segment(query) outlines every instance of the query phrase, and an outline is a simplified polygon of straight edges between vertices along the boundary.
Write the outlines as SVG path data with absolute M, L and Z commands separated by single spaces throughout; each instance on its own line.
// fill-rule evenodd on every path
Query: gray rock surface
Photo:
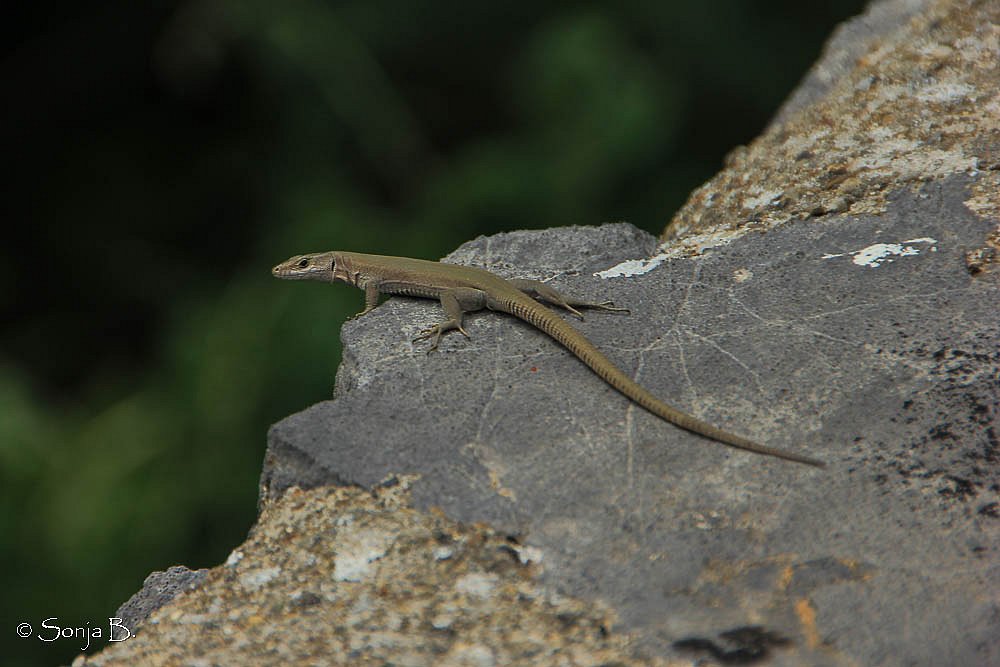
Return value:
M 411 337 L 441 317 L 432 301 L 394 299 L 343 328 L 344 354 L 334 397 L 274 425 L 261 481 L 262 515 L 250 538 L 196 590 L 180 595 L 150 618 L 135 637 L 81 663 L 239 663 L 260 654 L 299 664 L 331 656 L 360 664 L 685 664 L 766 659 L 773 665 L 1000 665 L 1000 198 L 1000 5 L 969 0 L 878 3 L 833 45 L 813 72 L 836 72 L 793 101 L 756 142 L 733 152 L 721 173 L 695 192 L 664 233 L 665 245 L 625 224 L 504 234 L 469 242 L 447 258 L 512 276 L 538 278 L 583 297 L 610 298 L 632 309 L 631 316 L 594 313 L 577 326 L 629 374 L 676 406 L 727 429 L 828 461 L 825 471 L 738 451 L 674 428 L 627 402 L 558 345 L 522 322 L 488 312 L 469 317 L 471 341 L 452 335 L 430 356 Z
M 589 297 L 612 297 L 633 309 L 632 317 L 592 314 L 580 328 L 655 393 L 704 418 L 765 442 L 826 459 L 830 468 L 820 471 L 740 452 L 671 427 L 628 403 L 557 345 L 529 327 L 492 313 L 471 317 L 472 342 L 453 336 L 431 357 L 408 340 L 440 315 L 430 302 L 397 300 L 344 327 L 345 358 L 366 372 L 340 376 L 338 396 L 284 420 L 272 428 L 263 485 L 272 496 L 293 485 L 334 483 L 371 487 L 396 473 L 417 474 L 411 493 L 418 509 L 436 507 L 463 523 L 488 522 L 542 553 L 542 580 L 568 596 L 607 602 L 621 616 L 617 630 L 633 633 L 647 650 L 670 657 L 673 643 L 689 637 L 709 638 L 751 624 L 796 643 L 793 661 L 821 662 L 832 654 L 866 663 L 874 656 L 937 657 L 936 664 L 977 664 L 980 649 L 1000 637 L 994 600 L 981 595 L 997 577 L 998 522 L 996 405 L 1000 397 L 1000 285 L 970 276 L 963 252 L 981 242 L 992 226 L 964 208 L 969 178 L 956 177 L 895 194 L 885 213 L 875 216 L 835 216 L 738 238 L 699 257 L 669 260 L 641 276 L 601 279 L 592 274 L 647 253 L 651 240 L 627 225 L 506 234 L 471 242 L 452 256 L 507 273 L 511 267 L 563 266 L 556 286 Z
M 328 487 L 305 491 L 291 489 L 280 499 L 266 505 L 251 535 L 223 564 L 211 570 L 197 590 L 181 594 L 137 628 L 137 635 L 94 656 L 80 656 L 73 665 L 431 665 L 443 667 L 543 664 L 636 667 L 664 662 L 637 657 L 627 635 L 608 631 L 616 618 L 607 605 L 560 596 L 538 581 L 529 550 L 484 526 L 463 526 L 438 514 L 414 511 L 408 490 L 412 480 L 404 476 L 370 491 L 347 487 Z
M 147 576 L 141 589 L 115 611 L 115 617 L 122 619 L 122 625 L 130 631 L 143 623 L 152 613 L 172 600 L 180 593 L 197 588 L 205 579 L 208 573 L 208 569 L 191 570 L 182 566 L 173 566 L 164 571 L 156 571 Z
M 905 29 L 907 22 L 925 12 L 933 3 L 929 0 L 886 0 L 870 4 L 862 14 L 844 22 L 835 30 L 825 46 L 823 57 L 816 63 L 776 115 L 772 123 L 779 124 L 790 119 L 797 112 L 818 102 L 840 82 L 850 78 L 858 60 L 893 33 Z

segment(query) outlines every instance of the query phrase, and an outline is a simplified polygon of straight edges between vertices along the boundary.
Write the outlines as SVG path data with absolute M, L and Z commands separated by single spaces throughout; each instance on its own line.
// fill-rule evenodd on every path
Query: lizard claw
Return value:
M 628 308 L 620 307 L 616 307 L 612 301 L 606 301 L 595 305 L 594 307 L 604 310 L 614 312 L 622 312 L 630 314 L 630 310 Z
M 433 340 L 427 352 L 429 353 L 437 349 L 441 338 L 444 333 L 453 329 L 458 331 L 463 334 L 466 338 L 471 340 L 471 337 L 465 329 L 459 324 L 453 321 L 447 321 L 423 330 L 414 338 L 412 342 L 416 342 L 433 338 Z
M 429 354 L 437 349 L 439 344 L 442 332 L 440 324 L 423 330 L 412 340 L 414 343 L 432 338 L 434 338 L 426 353 Z
M 436 334 L 439 336 L 439 328 L 436 324 L 434 327 L 427 328 L 420 331 L 417 336 L 412 339 L 412 342 L 417 342 L 428 339 Z

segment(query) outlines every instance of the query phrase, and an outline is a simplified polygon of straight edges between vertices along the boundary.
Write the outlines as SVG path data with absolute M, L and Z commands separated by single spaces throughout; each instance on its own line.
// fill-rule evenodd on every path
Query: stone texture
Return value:
M 573 357 L 530 328 L 491 313 L 473 317 L 468 328 L 473 340 L 452 336 L 429 358 L 408 340 L 440 314 L 427 302 L 399 300 L 344 327 L 344 349 L 365 375 L 340 376 L 338 396 L 275 425 L 262 481 L 269 496 L 304 481 L 372 486 L 393 473 L 419 474 L 411 489 L 416 506 L 468 522 L 486 521 L 542 553 L 541 580 L 567 595 L 608 603 L 620 617 L 615 631 L 630 633 L 642 649 L 665 658 L 677 658 L 674 642 L 710 639 L 749 625 L 786 640 L 774 664 L 870 663 L 873 657 L 938 658 L 936 664 L 976 664 L 1000 632 L 989 582 L 997 577 L 998 505 L 996 406 L 1000 396 L 1000 285 L 995 276 L 971 276 L 963 255 L 993 228 L 964 207 L 973 179 L 959 175 L 894 193 L 882 215 L 834 216 L 741 237 L 697 257 L 667 260 L 645 275 L 599 280 L 593 273 L 638 256 L 649 243 L 633 228 L 622 225 L 500 235 L 467 244 L 454 257 L 489 266 L 490 252 L 513 265 L 535 266 L 538 249 L 567 251 L 557 286 L 592 297 L 612 296 L 634 310 L 632 317 L 593 314 L 580 327 L 655 393 L 706 419 L 772 444 L 828 460 L 825 472 L 729 449 L 662 423 L 611 391 Z
M 998 219 L 1000 212 L 995 194 L 1000 187 L 1000 100 L 996 94 L 1000 81 L 1000 3 L 971 0 L 875 2 L 865 14 L 840 28 L 823 56 L 763 134 L 749 146 L 733 149 L 722 172 L 694 192 L 663 235 L 675 247 L 702 249 L 711 240 L 727 241 L 740 234 L 765 230 L 789 222 L 842 213 L 852 216 L 884 212 L 895 191 L 959 173 L 971 176 L 966 206 L 983 218 Z
M 267 504 L 251 537 L 222 565 L 212 569 L 198 589 L 181 595 L 138 628 L 136 636 L 88 658 L 80 657 L 73 665 L 388 665 L 466 667 L 518 664 L 579 665 L 667 665 L 666 661 L 639 659 L 625 636 L 609 632 L 615 617 L 608 607 L 559 595 L 535 581 L 536 566 L 525 559 L 525 548 L 485 526 L 464 526 L 438 515 L 410 509 L 407 477 L 372 490 L 327 487 L 310 491 L 291 490 L 279 501 Z M 337 576 L 345 560 L 352 563 L 349 577 Z
M 694 194 L 669 227 L 663 245 L 627 224 L 503 234 L 466 243 L 447 260 L 543 280 L 582 296 L 610 298 L 632 309 L 631 316 L 593 313 L 578 327 L 629 373 L 665 400 L 724 428 L 828 461 L 823 471 L 734 450 L 674 428 L 629 403 L 543 334 L 505 316 L 482 312 L 467 323 L 473 341 L 452 335 L 429 357 L 409 339 L 440 317 L 438 305 L 396 298 L 343 328 L 345 350 L 334 397 L 274 425 L 261 481 L 262 515 L 251 537 L 197 589 L 181 594 L 139 626 L 137 636 L 85 661 L 93 664 L 333 662 L 359 664 L 684 664 L 764 659 L 775 665 L 983 665 L 1000 663 L 1000 434 L 1000 270 L 1000 4 L 970 0 L 878 3 L 840 33 L 805 83 L 759 140 L 734 152 L 725 170 Z
M 164 571 L 156 571 L 147 576 L 141 589 L 115 611 L 115 617 L 122 619 L 122 625 L 127 629 L 136 628 L 144 622 L 152 612 L 165 605 L 182 592 L 196 588 L 202 583 L 207 575 L 208 569 L 191 570 L 182 566 L 173 566 Z

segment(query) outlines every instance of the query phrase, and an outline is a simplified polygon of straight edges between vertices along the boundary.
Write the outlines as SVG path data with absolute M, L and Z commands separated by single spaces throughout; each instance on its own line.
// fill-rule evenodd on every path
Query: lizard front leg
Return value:
M 362 288 L 365 295 L 365 306 L 363 310 L 350 318 L 351 319 L 359 318 L 367 314 L 377 306 L 380 295 L 380 291 L 378 285 L 375 281 L 371 280 L 364 284 Z
M 582 314 L 576 308 L 598 309 L 608 311 L 629 313 L 629 309 L 616 307 L 610 300 L 598 303 L 585 301 L 565 295 L 543 282 L 525 279 L 514 279 L 509 281 L 517 289 L 533 297 L 562 308 L 570 312 L 580 319 L 584 319 Z
M 446 319 L 440 323 L 421 332 L 412 342 L 415 342 L 432 338 L 432 343 L 428 350 L 428 354 L 437 349 L 442 334 L 451 330 L 457 330 L 467 338 L 471 338 L 462 326 L 464 314 L 482 309 L 486 306 L 487 300 L 486 292 L 473 288 L 460 287 L 443 290 L 439 296 L 440 302 L 446 314 Z

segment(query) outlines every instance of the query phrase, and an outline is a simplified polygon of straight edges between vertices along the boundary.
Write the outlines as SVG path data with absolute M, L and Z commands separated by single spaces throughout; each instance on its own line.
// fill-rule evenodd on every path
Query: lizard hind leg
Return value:
M 627 308 L 615 307 L 612 301 L 596 302 L 591 302 L 566 295 L 545 283 L 539 281 L 523 279 L 516 279 L 509 281 L 519 290 L 552 305 L 565 309 L 580 319 L 584 319 L 582 314 L 576 308 L 596 309 L 614 312 L 621 312 L 630 313 Z
M 429 328 L 422 330 L 413 342 L 432 339 L 431 344 L 427 351 L 428 354 L 437 349 L 442 335 L 450 330 L 456 330 L 463 334 L 467 339 L 471 338 L 466 330 L 462 326 L 465 313 L 480 310 L 486 306 L 487 298 L 485 291 L 473 288 L 453 288 L 442 291 L 439 298 L 446 315 L 443 321 Z

